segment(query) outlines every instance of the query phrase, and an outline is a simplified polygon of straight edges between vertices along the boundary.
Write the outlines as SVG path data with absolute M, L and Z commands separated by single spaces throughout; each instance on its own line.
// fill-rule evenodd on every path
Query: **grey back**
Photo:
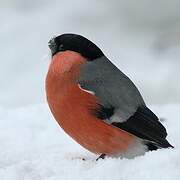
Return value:
M 93 91 L 98 98 L 99 98 L 102 105 L 108 108 L 113 106 L 115 110 L 115 112 L 120 118 L 125 120 L 127 119 L 134 114 L 139 106 L 145 105 L 144 101 L 140 93 L 136 87 L 130 79 L 113 64 L 109 61 L 107 57 L 104 56 L 100 58 L 93 61 L 89 61 L 84 65 L 82 67 L 81 72 L 81 76 L 79 80 L 79 82 L 82 88 L 87 89 L 85 90 Z

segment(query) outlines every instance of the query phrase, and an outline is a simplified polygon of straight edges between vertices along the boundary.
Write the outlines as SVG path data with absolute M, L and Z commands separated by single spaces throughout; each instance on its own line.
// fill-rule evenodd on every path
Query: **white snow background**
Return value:
M 95 161 L 96 156 L 87 151 L 75 142 L 61 130 L 49 112 L 47 105 L 42 104 L 27 107 L 11 109 L 0 109 L 0 117 L 1 121 L 0 132 L 0 140 L 1 144 L 0 149 L 0 179 L 4 180 L 84 180 L 129 180 L 133 179 L 138 180 L 157 180 L 161 179 L 166 180 L 179 180 L 180 176 L 180 137 L 178 113 L 180 105 L 170 105 L 152 108 L 158 115 L 166 119 L 163 124 L 168 128 L 169 135 L 168 139 L 175 147 L 175 149 L 161 149 L 157 151 L 147 153 L 143 156 L 140 156 L 133 159 L 107 158 L 103 160 Z M 87 159 L 85 161 L 81 160 L 83 158 Z
M 0 7 L 0 119 L 0 180 L 86 180 L 90 179 L 97 180 L 127 180 L 131 179 L 138 180 L 172 180 L 180 180 L 180 139 L 179 123 L 180 96 L 179 73 L 180 61 L 180 13 L 179 9 L 180 1 L 176 0 L 139 1 L 135 0 L 89 1 L 78 0 L 74 1 L 56 0 L 51 1 L 45 0 L 33 0 L 29 1 L 19 0 L 0 0 Z M 46 103 L 44 87 L 44 81 L 50 59 L 47 43 L 52 36 L 66 32 L 72 32 L 84 35 L 98 45 L 113 62 L 135 82 L 144 97 L 146 102 L 157 115 L 165 119 L 163 123 L 168 132 L 168 140 L 174 145 L 176 149 L 163 149 L 149 153 L 133 159 L 109 158 L 95 162 L 96 156 L 87 151 L 75 142 L 61 130 L 52 116 Z M 86 161 L 80 160 L 85 157 Z

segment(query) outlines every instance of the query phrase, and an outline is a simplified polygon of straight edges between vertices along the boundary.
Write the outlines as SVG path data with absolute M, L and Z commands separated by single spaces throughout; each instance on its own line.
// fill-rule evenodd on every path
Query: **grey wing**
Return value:
M 136 112 L 137 108 L 142 105 L 145 105 L 144 101 L 141 95 L 136 87 L 130 79 L 124 74 L 114 65 L 104 56 L 104 57 L 97 59 L 96 60 L 87 62 L 82 68 L 81 73 L 81 78 L 79 79 L 79 83 L 81 87 L 87 90 L 92 91 L 94 92 L 101 102 L 102 105 L 107 108 L 112 107 L 113 107 L 116 114 L 119 118 L 120 121 L 123 120 L 127 119 Z
M 152 111 L 147 108 L 141 95 L 136 87 L 128 77 L 124 74 L 114 65 L 105 57 L 103 57 L 94 61 L 87 62 L 82 68 L 81 73 L 81 78 L 79 79 L 79 83 L 82 88 L 89 91 L 93 91 L 98 98 L 100 102 L 100 108 L 96 110 L 95 114 L 99 119 L 103 119 L 107 123 L 117 127 L 126 131 L 133 134 L 138 137 L 145 140 L 150 149 L 155 149 L 158 147 L 166 148 L 169 147 L 173 147 L 166 139 L 167 134 L 166 130 L 157 117 Z

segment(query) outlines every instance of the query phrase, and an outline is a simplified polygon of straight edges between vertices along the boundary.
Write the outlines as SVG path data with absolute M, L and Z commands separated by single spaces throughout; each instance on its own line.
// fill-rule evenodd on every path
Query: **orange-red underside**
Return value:
M 94 153 L 101 154 L 114 155 L 119 153 L 125 151 L 128 147 L 135 139 L 133 135 L 126 132 L 110 125 L 95 117 L 90 110 L 97 108 L 98 99 L 93 95 L 80 89 L 78 85 L 75 81 L 79 75 L 79 71 L 80 67 L 86 60 L 76 52 L 68 51 L 63 53 L 59 53 L 54 56 L 49 68 L 46 80 L 46 90 L 48 103 L 51 110 L 56 120 L 63 129 L 68 134 L 75 140 L 84 147 L 90 151 Z

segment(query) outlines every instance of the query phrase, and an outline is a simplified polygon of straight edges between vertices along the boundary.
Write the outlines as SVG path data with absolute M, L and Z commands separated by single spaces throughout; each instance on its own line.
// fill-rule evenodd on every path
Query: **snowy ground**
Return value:
M 161 179 L 168 180 L 180 180 L 180 145 L 179 116 L 178 116 L 180 105 L 168 105 L 160 107 L 152 107 L 153 111 L 161 117 L 167 119 L 162 123 L 167 127 L 169 135 L 168 139 L 175 147 L 175 149 L 168 149 L 149 152 L 143 156 L 132 159 L 109 158 L 96 162 L 95 160 L 96 156 L 87 151 L 79 145 L 77 144 L 60 129 L 50 113 L 48 107 L 44 104 L 14 109 L 6 109 L 0 108 L 0 140 L 1 144 L 0 149 L 0 179 L 3 180 L 74 180 L 123 180 L 148 180 L 157 180 Z M 86 161 L 79 159 L 84 157 Z

